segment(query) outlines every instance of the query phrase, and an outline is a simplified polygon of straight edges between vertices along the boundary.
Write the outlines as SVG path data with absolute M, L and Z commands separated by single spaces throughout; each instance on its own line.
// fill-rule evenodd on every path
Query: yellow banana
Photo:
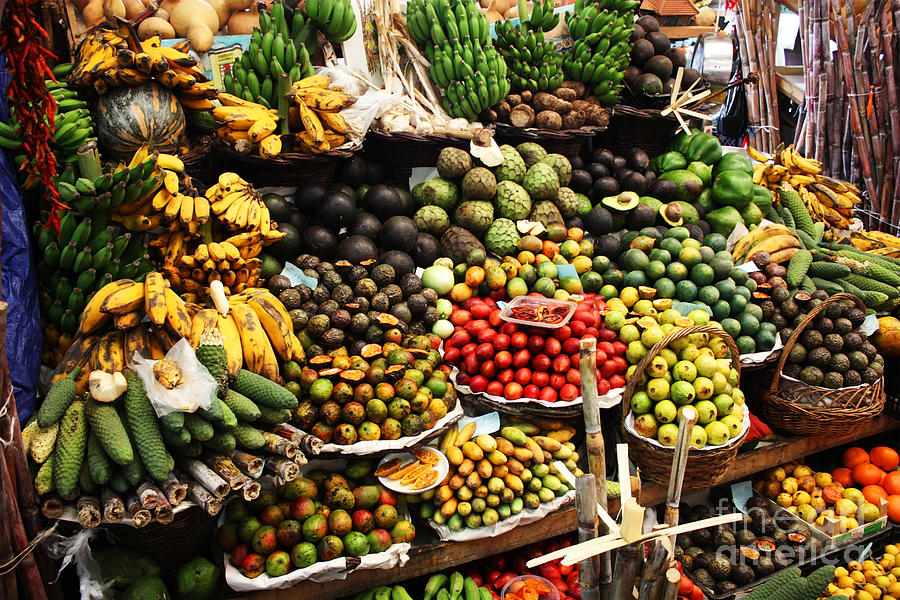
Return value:
M 243 352 L 239 330 L 231 312 L 226 318 L 217 313 L 218 328 L 223 338 L 223 344 L 226 351 L 229 373 L 232 378 L 237 376 L 243 364 Z
M 748 146 L 747 150 L 749 155 L 753 160 L 764 163 L 772 160 L 772 157 L 764 154 L 751 146 Z
M 293 89 L 298 90 L 303 90 L 303 89 L 316 87 L 321 88 L 326 88 L 330 85 L 331 81 L 329 77 L 324 75 L 313 75 L 302 79 L 292 84 Z
M 169 288 L 165 288 L 164 294 L 165 294 L 166 311 L 165 322 L 170 329 L 180 337 L 187 337 L 190 333 L 192 320 L 187 311 L 185 304 L 177 294 Z
M 788 248 L 783 248 L 778 250 L 773 253 L 770 253 L 771 262 L 776 263 L 782 263 L 787 262 L 801 249 L 794 247 L 790 247 Z
M 192 347 L 196 348 L 200 342 L 200 337 L 204 331 L 217 326 L 217 318 L 218 312 L 214 309 L 202 309 L 195 314 L 191 321 L 191 328 L 188 334 L 187 338 Z
M 306 131 L 305 131 L 315 143 L 320 144 L 325 141 L 325 135 L 324 128 L 321 121 L 313 110 L 301 101 L 298 105 L 300 117 Z M 253 137 L 251 129 L 251 138 Z M 272 129 L 274 132 L 274 125 Z
M 165 291 L 165 280 L 161 273 L 155 271 L 151 271 L 146 275 L 144 283 L 144 303 L 146 315 L 156 325 L 162 325 L 165 321 L 167 313 Z
M 125 332 L 124 339 L 124 346 L 125 360 L 126 364 L 132 364 L 134 360 L 134 355 L 136 351 L 142 358 L 151 358 L 149 333 L 145 327 L 139 324 L 138 326 L 132 328 Z
M 292 321 L 281 314 L 269 299 L 262 295 L 249 298 L 247 303 L 256 314 L 274 349 L 283 360 L 291 360 L 293 350 L 291 337 L 292 331 Z
M 110 373 L 114 373 L 122 370 L 125 366 L 124 341 L 124 335 L 119 331 L 111 331 L 104 335 L 100 340 L 95 348 L 93 360 L 98 369 Z
M 100 305 L 99 310 L 104 313 L 108 313 L 114 315 L 119 314 L 119 315 L 134 311 L 143 306 L 144 302 L 144 287 L 142 283 L 138 283 L 127 279 L 128 284 L 113 291 L 105 297 Z
M 167 221 L 171 221 L 175 219 L 179 216 L 182 202 L 186 197 L 179 193 L 175 193 L 171 197 L 164 210 L 164 216 Z
M 245 304 L 238 304 L 232 308 L 232 313 L 239 330 L 244 359 L 248 369 L 275 381 L 279 381 L 280 378 L 277 359 L 268 337 L 254 310 Z
M 266 117 L 256 120 L 248 130 L 248 134 L 251 141 L 259 141 L 275 131 L 277 124 L 276 120 L 267 115 Z
M 280 136 L 273 133 L 259 140 L 259 147 L 260 157 L 268 159 L 274 158 L 280 154 L 282 150 L 282 141 Z
M 298 89 L 294 87 L 294 92 L 295 102 L 304 104 L 318 111 L 327 112 L 337 112 L 343 109 L 351 106 L 356 102 L 356 98 L 344 93 L 320 87 L 302 87 Z
M 180 221 L 184 224 L 188 224 L 194 220 L 194 197 L 190 195 L 182 195 L 180 210 Z
M 209 220 L 210 212 L 210 205 L 207 199 L 202 196 L 196 196 L 194 199 L 194 214 L 197 221 L 201 225 L 205 223 Z

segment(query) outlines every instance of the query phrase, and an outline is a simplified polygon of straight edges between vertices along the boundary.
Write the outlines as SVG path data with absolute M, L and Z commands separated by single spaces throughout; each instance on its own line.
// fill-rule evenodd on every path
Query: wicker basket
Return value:
M 621 427 L 622 434 L 629 446 L 629 455 L 636 466 L 640 468 L 642 476 L 654 482 L 665 484 L 669 481 L 674 453 L 674 448 L 662 448 L 654 444 L 649 440 L 630 431 L 624 424 L 630 408 L 632 396 L 639 382 L 639 377 L 632 376 L 627 383 L 622 401 L 623 421 Z M 684 488 L 702 488 L 714 486 L 724 478 L 730 464 L 736 456 L 740 446 L 747 433 L 745 425 L 745 431 L 738 437 L 732 439 L 725 445 L 700 449 L 690 448 L 683 483 Z M 650 349 L 638 365 L 635 371 L 642 373 L 658 353 L 672 342 L 695 333 L 706 333 L 720 337 L 725 341 L 733 357 L 739 357 L 739 350 L 732 338 L 721 329 L 707 325 L 680 328 L 666 336 Z M 737 371 L 740 380 L 741 367 L 738 360 L 733 360 L 732 364 Z
M 470 145 L 470 139 L 462 138 L 448 135 L 422 135 L 413 133 L 399 132 L 389 134 L 370 130 L 365 137 L 364 148 L 367 154 L 384 163 L 389 172 L 391 179 L 397 181 L 405 181 L 409 179 L 412 169 L 416 167 L 434 167 L 442 149 L 446 147 L 453 147 L 468 150 Z
M 831 296 L 810 311 L 795 329 L 783 348 L 774 376 L 767 392 L 762 399 L 763 412 L 769 424 L 780 429 L 797 434 L 831 437 L 840 437 L 866 427 L 871 420 L 882 412 L 886 400 L 883 377 L 873 384 L 835 390 L 786 380 L 782 377 L 782 370 L 793 346 L 805 329 L 828 305 L 841 300 L 852 300 L 860 309 L 865 310 L 865 305 L 858 297 L 845 293 L 839 293 Z M 814 405 L 826 397 L 836 405 L 828 408 Z M 809 405 L 797 403 L 795 397 L 811 401 Z
M 180 156 L 181 159 L 185 166 L 185 173 L 195 181 L 195 185 L 201 183 L 207 187 L 216 181 L 210 166 L 211 158 L 210 151 L 212 136 L 204 136 L 196 138 L 190 138 L 190 151 Z
M 567 157 L 579 154 L 584 144 L 594 136 L 606 130 L 606 127 L 594 126 L 587 126 L 577 129 L 560 130 L 558 131 L 529 128 L 524 129 L 503 123 L 497 123 L 494 137 L 498 144 L 509 144 L 514 146 L 526 142 L 536 142 L 545 148 L 548 153 L 557 153 Z
M 615 154 L 623 154 L 634 148 L 640 148 L 646 151 L 649 156 L 656 156 L 665 152 L 671 139 L 678 127 L 678 122 L 674 116 L 661 116 L 661 111 L 654 109 L 639 109 L 620 104 L 615 106 L 611 111 L 610 122 L 605 132 L 600 133 L 595 137 L 594 147 L 604 147 L 610 150 Z
M 225 142 L 217 138 L 211 144 L 211 165 L 217 172 L 228 171 L 234 172 L 257 187 L 278 186 L 296 186 L 303 182 L 330 183 L 338 159 L 353 156 L 353 150 L 334 150 L 321 154 L 312 154 L 285 152 L 272 159 L 265 159 L 257 155 L 249 155 L 238 152 Z

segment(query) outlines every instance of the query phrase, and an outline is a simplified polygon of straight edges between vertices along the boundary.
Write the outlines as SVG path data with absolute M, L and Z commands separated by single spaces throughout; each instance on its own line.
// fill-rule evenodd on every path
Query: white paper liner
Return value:
M 456 407 L 437 422 L 433 428 L 411 437 L 402 437 L 396 440 L 378 440 L 358 442 L 347 445 L 328 443 L 324 444 L 320 452 L 324 454 L 335 454 L 359 456 L 363 456 L 382 452 L 403 450 L 420 444 L 424 440 L 433 435 L 434 431 L 450 424 L 464 415 L 461 403 L 457 401 Z
M 741 366 L 749 366 L 761 364 L 770 356 L 784 347 L 784 345 L 780 335 L 776 333 L 776 339 L 774 347 L 768 351 L 745 354 L 740 354 L 740 362 Z
M 484 526 L 474 529 L 467 528 L 454 532 L 446 525 L 439 525 L 431 520 L 427 520 L 428 525 L 436 531 L 441 541 L 469 541 L 492 537 L 508 532 L 519 526 L 535 522 L 574 500 L 576 495 L 575 490 L 569 490 L 565 495 L 558 497 L 547 503 L 543 503 L 536 509 L 525 509 L 517 515 L 512 515 L 509 519 L 499 521 L 492 526 Z
M 690 447 L 690 452 L 701 452 L 726 448 L 736 443 L 740 443 L 750 428 L 750 422 L 749 411 L 746 405 L 744 405 L 742 424 L 742 428 L 739 435 L 729 440 L 726 444 L 715 446 L 711 445 L 707 445 L 702 448 Z M 625 428 L 631 433 L 658 448 L 675 451 L 673 447 L 663 445 L 657 439 L 640 436 L 634 428 L 634 422 L 635 416 L 633 411 L 629 411 L 625 421 Z
M 470 395 L 479 395 L 495 403 L 503 405 L 519 405 L 523 404 L 534 405 L 538 405 L 550 408 L 563 408 L 582 405 L 584 397 L 580 396 L 571 401 L 562 401 L 550 402 L 538 399 L 526 398 L 522 398 L 515 400 L 510 400 L 503 397 L 496 396 L 481 392 L 482 393 L 472 391 L 470 387 L 466 385 L 458 383 L 459 368 L 453 367 L 450 376 L 455 388 L 460 392 Z M 601 396 L 599 404 L 600 408 L 610 408 L 617 405 L 621 402 L 624 392 L 624 387 L 610 389 L 605 395 Z
M 319 562 L 302 569 L 295 569 L 283 576 L 271 577 L 264 573 L 253 579 L 247 578 L 229 562 L 229 555 L 223 553 L 226 584 L 234 591 L 243 592 L 290 588 L 306 580 L 321 582 L 345 579 L 353 571 L 363 569 L 388 569 L 404 566 L 409 558 L 408 553 L 411 547 L 410 543 L 393 544 L 386 552 L 368 554 L 359 558 L 360 564 L 354 567 L 348 565 L 348 557 L 343 556 L 330 561 Z M 347 463 L 346 459 L 331 459 L 329 460 L 315 460 L 300 467 L 301 475 L 312 470 L 321 469 L 337 472 Z M 273 486 L 272 477 L 267 476 L 259 481 L 264 485 Z M 219 514 L 218 525 L 224 524 L 226 511 L 223 509 Z M 401 514 L 406 519 L 410 518 L 408 511 L 404 508 Z
M 851 386 L 835 389 L 818 386 L 809 385 L 799 380 L 786 375 L 782 373 L 780 386 L 783 397 L 788 401 L 799 405 L 820 407 L 823 408 L 842 408 L 842 405 L 827 405 L 826 401 L 829 394 L 840 391 L 867 388 L 873 384 L 861 384 L 857 386 Z M 793 398 L 793 395 L 799 388 L 812 389 L 816 390 L 819 395 L 819 401 L 814 404 L 807 402 L 799 402 Z

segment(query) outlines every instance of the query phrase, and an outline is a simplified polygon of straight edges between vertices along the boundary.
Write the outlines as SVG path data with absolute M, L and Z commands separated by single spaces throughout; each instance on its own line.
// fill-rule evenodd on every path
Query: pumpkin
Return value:
M 180 103 L 169 90 L 154 83 L 134 87 L 124 86 L 111 90 L 99 98 L 94 119 L 98 140 L 105 153 L 118 160 L 129 160 L 137 149 L 146 144 L 150 150 L 173 154 L 177 152 L 185 132 L 185 117 Z

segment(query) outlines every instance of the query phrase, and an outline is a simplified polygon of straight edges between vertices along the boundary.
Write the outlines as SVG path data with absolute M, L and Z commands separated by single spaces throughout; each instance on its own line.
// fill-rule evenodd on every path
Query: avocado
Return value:
M 302 242 L 306 235 L 305 231 L 303 238 L 295 227 L 287 223 L 279 223 L 277 229 L 286 235 L 272 244 L 267 248 L 267 252 L 281 261 L 293 261 L 300 253 L 304 244 Z M 316 226 L 325 231 L 333 238 L 334 234 L 327 229 Z M 333 243 L 336 244 L 336 238 Z
M 349 224 L 353 217 L 356 210 L 355 202 L 352 197 L 341 191 L 328 191 L 317 208 L 316 213 L 322 224 L 336 231 Z
M 664 222 L 673 227 L 681 226 L 684 222 L 681 206 L 676 202 L 673 202 L 660 206 L 659 213 Z
M 610 172 L 609 168 L 606 164 L 599 162 L 593 162 L 587 165 L 586 170 L 594 180 L 609 176 Z
M 594 198 L 604 198 L 610 196 L 614 196 L 619 193 L 621 189 L 618 181 L 614 178 L 610 176 L 604 176 L 594 181 L 592 188 L 592 193 Z
M 640 148 L 634 148 L 628 151 L 626 158 L 628 166 L 636 171 L 643 172 L 648 168 L 650 160 L 646 152 Z
M 379 184 L 371 187 L 366 193 L 363 199 L 363 205 L 364 209 L 372 213 L 382 221 L 386 220 L 393 216 L 400 215 L 411 216 L 415 209 L 415 201 L 410 207 L 404 197 L 399 193 L 397 189 L 387 185 Z
M 673 66 L 673 71 L 677 71 L 677 69 L 686 67 L 686 54 L 683 48 L 671 47 L 664 55 L 669 58 Z
M 271 220 L 281 223 L 289 221 L 291 214 L 291 205 L 286 201 L 284 197 L 279 194 L 271 193 L 267 193 L 262 196 L 262 202 L 269 211 Z
M 642 27 L 647 34 L 660 31 L 660 27 L 659 23 L 657 19 L 651 15 L 644 15 L 635 22 Z
M 396 275 L 399 278 L 408 273 L 412 273 L 415 269 L 415 264 L 411 256 L 405 252 L 398 250 L 392 250 L 383 253 L 379 259 L 379 264 L 389 264 L 394 268 Z
M 698 70 L 691 68 L 686 68 L 683 74 L 682 81 L 682 85 L 683 89 L 686 89 L 694 84 L 697 80 L 701 79 L 702 75 Z
M 363 261 L 377 259 L 378 255 L 378 249 L 372 240 L 367 237 L 359 235 L 351 235 L 340 242 L 337 248 L 337 255 L 338 260 L 346 260 L 353 264 L 358 264 Z
M 652 73 L 645 73 L 636 79 L 634 86 L 635 90 L 634 91 L 648 95 L 658 95 L 663 93 L 663 87 L 662 80 L 656 75 Z M 639 40 L 643 42 L 647 40 Z
M 381 245 L 388 250 L 401 250 L 405 252 L 411 252 L 415 247 L 418 231 L 414 221 L 406 216 L 398 215 L 391 217 L 385 221 L 381 227 L 380 234 Z
M 677 192 L 677 186 L 675 182 L 668 179 L 658 178 L 650 184 L 647 191 L 647 195 L 657 199 L 661 202 L 669 202 L 675 199 Z
M 626 85 L 630 87 L 634 87 L 636 81 L 639 76 L 643 74 L 641 68 L 635 65 L 629 65 L 626 69 L 623 79 Z
M 411 255 L 416 266 L 423 268 L 430 266 L 440 257 L 440 244 L 436 237 L 430 234 L 423 232 L 419 232 L 417 236 L 414 249 Z
M 631 56 L 631 61 L 634 66 L 642 67 L 655 53 L 654 44 L 649 40 L 645 38 L 636 41 L 632 47 Z
M 646 193 L 647 185 L 646 179 L 642 173 L 635 171 L 628 170 L 628 173 L 619 179 L 622 189 L 635 192 L 639 196 Z
M 662 80 L 667 80 L 671 75 L 673 71 L 673 64 L 671 60 L 664 55 L 656 55 L 651 58 L 645 63 L 644 68 L 645 73 L 654 74 Z
M 302 213 L 311 214 L 315 214 L 316 210 L 321 204 L 328 191 L 325 186 L 317 183 L 309 182 L 302 184 L 296 188 L 293 198 L 294 204 Z
M 654 32 L 647 33 L 646 39 L 650 41 L 653 45 L 655 54 L 665 54 L 671 46 L 671 40 L 667 35 L 659 31 Z
M 587 194 L 590 192 L 593 181 L 593 179 L 588 171 L 577 169 L 572 171 L 568 187 L 577 193 Z
M 365 159 L 358 155 L 353 155 L 352 157 L 339 161 L 336 167 L 335 180 L 351 186 L 355 188 L 366 183 L 367 169 Z
M 372 240 L 378 239 L 379 234 L 381 227 L 381 221 L 373 214 L 369 212 L 360 212 L 355 214 L 349 224 L 347 233 L 350 235 L 361 235 L 367 237 Z
M 629 212 L 626 222 L 629 229 L 638 230 L 654 225 L 656 214 L 648 204 L 640 203 Z
M 325 258 L 330 258 L 334 253 L 337 247 L 338 243 L 336 234 L 330 229 L 320 225 L 312 225 L 303 232 L 304 249 L 311 254 Z M 277 244 L 284 241 L 285 238 L 269 246 L 269 252 L 280 258 L 275 249 Z M 290 260 L 286 258 L 283 260 Z
M 624 191 L 617 195 L 604 197 L 601 202 L 605 206 L 618 211 L 626 211 L 631 210 L 639 205 L 639 195 L 630 191 Z
M 601 204 L 597 204 L 584 218 L 586 228 L 589 233 L 598 236 L 609 233 L 613 230 L 613 220 L 610 211 Z

